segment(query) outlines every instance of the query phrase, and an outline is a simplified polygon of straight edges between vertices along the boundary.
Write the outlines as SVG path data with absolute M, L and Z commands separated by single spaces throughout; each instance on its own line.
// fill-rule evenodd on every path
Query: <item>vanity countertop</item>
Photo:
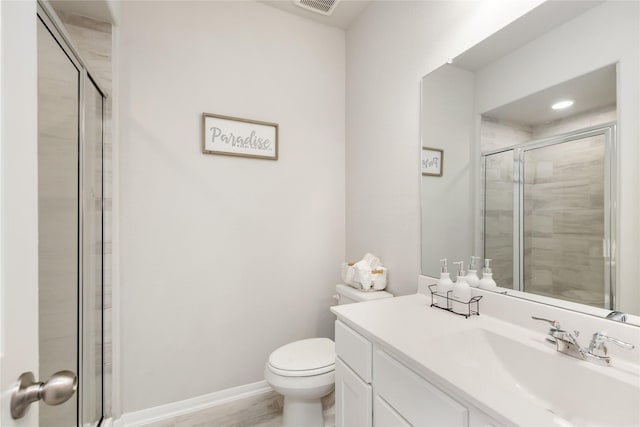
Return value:
M 520 348 L 532 348 L 545 354 L 529 352 L 544 356 L 547 363 L 558 364 L 560 373 L 575 371 L 575 367 L 589 370 L 598 378 L 612 378 L 634 391 L 640 387 L 640 369 L 638 365 L 625 362 L 616 363 L 614 368 L 572 358 L 559 353 L 545 341 L 547 327 L 541 327 L 539 333 L 483 314 L 466 318 L 430 306 L 431 298 L 421 294 L 412 295 L 361 303 L 335 306 L 330 309 L 342 321 L 375 343 L 428 381 L 445 389 L 452 395 L 468 402 L 505 425 L 532 425 L 563 426 L 581 423 L 579 418 L 567 423 L 567 417 L 551 410 L 552 406 L 540 398 L 545 392 L 531 393 L 512 376 L 509 368 L 496 370 L 496 361 L 507 359 L 508 355 L 496 353 L 496 348 L 453 342 L 476 336 L 472 333 L 488 331 L 490 336 L 503 336 Z M 458 360 L 463 360 L 464 366 L 452 362 L 451 351 L 442 349 L 452 343 L 464 353 Z M 531 366 L 531 377 L 536 377 L 537 366 Z M 601 402 L 605 411 L 608 402 Z M 559 377 L 556 381 L 561 382 L 567 379 Z

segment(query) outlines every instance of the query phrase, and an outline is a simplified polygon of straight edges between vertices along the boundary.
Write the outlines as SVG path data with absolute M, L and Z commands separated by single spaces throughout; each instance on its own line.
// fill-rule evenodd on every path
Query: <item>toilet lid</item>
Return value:
M 283 346 L 274 351 L 269 358 L 269 365 L 273 368 L 275 372 L 291 376 L 310 375 L 318 375 L 334 369 L 335 357 L 335 345 L 332 340 L 325 338 L 314 338 L 294 342 Z

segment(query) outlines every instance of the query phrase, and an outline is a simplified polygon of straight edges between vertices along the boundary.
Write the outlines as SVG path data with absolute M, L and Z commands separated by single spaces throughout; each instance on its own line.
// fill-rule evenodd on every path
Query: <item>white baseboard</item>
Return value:
M 264 381 L 260 381 L 254 383 L 223 390 L 200 396 L 138 411 L 123 414 L 120 418 L 114 421 L 113 427 L 140 427 L 148 424 L 199 411 L 237 400 L 247 398 L 271 391 L 271 387 Z

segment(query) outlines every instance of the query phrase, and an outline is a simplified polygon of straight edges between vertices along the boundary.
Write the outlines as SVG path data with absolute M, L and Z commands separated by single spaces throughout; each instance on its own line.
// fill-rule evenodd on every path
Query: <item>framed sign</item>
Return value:
M 278 160 L 278 124 L 212 114 L 203 113 L 203 142 L 202 149 L 204 154 L 215 154 Z
M 439 149 L 431 148 L 427 147 L 423 147 L 422 151 L 421 164 L 422 175 L 431 176 L 436 176 L 441 177 L 443 174 L 443 150 Z

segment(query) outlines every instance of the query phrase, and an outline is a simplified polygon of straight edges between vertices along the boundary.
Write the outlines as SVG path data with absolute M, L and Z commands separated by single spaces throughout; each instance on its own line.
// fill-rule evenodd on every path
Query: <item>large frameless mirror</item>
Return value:
M 438 278 L 440 258 L 468 261 L 471 255 L 492 259 L 493 276 L 502 292 L 603 317 L 615 310 L 640 316 L 640 287 L 637 282 L 640 245 L 637 233 L 640 221 L 637 187 L 640 182 L 637 165 L 640 160 L 639 90 L 640 78 L 640 8 L 637 2 L 548 2 L 422 79 L 422 146 L 445 149 L 443 177 L 423 176 L 421 190 L 422 220 L 422 274 Z

